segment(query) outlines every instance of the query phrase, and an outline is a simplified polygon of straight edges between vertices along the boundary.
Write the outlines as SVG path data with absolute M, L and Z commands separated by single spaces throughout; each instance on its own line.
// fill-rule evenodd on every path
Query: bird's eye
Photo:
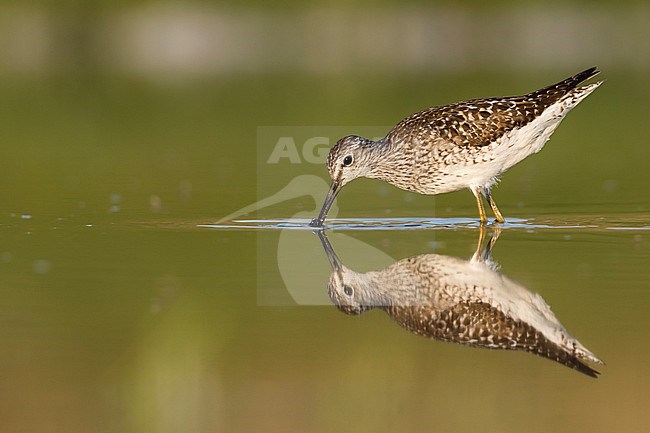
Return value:
M 353 161 L 353 157 L 351 155 L 347 155 L 343 160 L 343 166 L 349 166 L 351 165 Z
M 354 290 L 349 286 L 345 285 L 343 289 L 344 293 L 348 296 L 352 296 L 354 294 Z

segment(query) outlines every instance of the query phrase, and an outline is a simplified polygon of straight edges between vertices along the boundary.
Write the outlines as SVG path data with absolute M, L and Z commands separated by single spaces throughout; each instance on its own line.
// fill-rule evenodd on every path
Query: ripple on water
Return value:
M 593 231 L 604 230 L 627 231 L 650 231 L 650 215 L 642 214 L 624 215 L 554 215 L 528 219 L 516 218 L 509 218 L 507 222 L 500 224 L 493 221 L 487 225 L 492 228 L 531 230 L 563 229 L 586 230 Z M 323 228 L 331 230 L 406 230 L 449 229 L 453 230 L 477 228 L 481 225 L 478 220 L 470 218 L 395 218 L 335 218 L 327 220 Z M 199 224 L 198 227 L 224 230 L 246 229 L 251 230 L 315 230 L 309 224 L 311 219 L 292 218 L 280 219 L 239 219 L 216 224 Z
M 323 228 L 333 230 L 412 230 L 435 229 L 459 229 L 476 228 L 481 225 L 477 220 L 468 218 L 338 218 L 328 220 Z M 315 230 L 309 225 L 310 219 L 242 219 L 219 224 L 200 224 L 199 227 L 225 230 L 244 229 L 285 230 Z M 523 229 L 527 230 L 544 229 L 587 229 L 610 228 L 599 224 L 587 223 L 578 224 L 574 223 L 560 222 L 554 224 L 548 221 L 540 222 L 525 219 L 511 218 L 505 223 L 490 223 L 489 227 L 504 229 Z M 616 227 L 618 229 L 643 230 L 647 227 Z

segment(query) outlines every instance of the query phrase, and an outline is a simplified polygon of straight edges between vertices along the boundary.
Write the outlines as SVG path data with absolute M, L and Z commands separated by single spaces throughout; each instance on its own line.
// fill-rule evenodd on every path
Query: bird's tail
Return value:
M 573 345 L 559 344 L 553 342 L 542 336 L 536 344 L 521 347 L 525 350 L 554 361 L 576 370 L 593 378 L 597 378 L 600 372 L 587 365 L 584 361 L 588 361 L 603 365 L 605 363 L 585 348 L 579 342 L 575 341 Z
M 560 82 L 536 91 L 531 94 L 531 96 L 543 97 L 557 100 L 577 88 L 578 85 L 600 73 L 597 67 L 592 67 L 579 73 Z

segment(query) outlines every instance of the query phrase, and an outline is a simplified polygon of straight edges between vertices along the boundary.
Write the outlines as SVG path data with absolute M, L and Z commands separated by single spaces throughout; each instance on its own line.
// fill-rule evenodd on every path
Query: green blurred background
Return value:
M 650 54 L 650 8 L 646 2 L 428 2 L 364 1 L 319 3 L 117 1 L 0 3 L 0 184 L 0 431 L 78 432 L 85 431 L 512 431 L 644 431 L 648 425 L 648 290 L 650 286 L 648 237 L 650 132 L 648 117 Z M 609 364 L 597 382 L 529 355 L 473 350 L 411 337 L 377 311 L 352 320 L 329 307 L 257 307 L 259 270 L 276 272 L 276 279 L 262 282 L 282 286 L 274 250 L 260 252 L 256 246 L 274 244 L 277 233 L 219 232 L 197 229 L 257 200 L 257 126 L 322 126 L 391 125 L 418 109 L 469 98 L 529 92 L 597 64 L 607 82 L 567 117 L 544 150 L 506 173 L 494 196 L 507 217 L 534 218 L 552 225 L 594 225 L 593 230 L 510 230 L 501 237 L 496 255 L 506 274 L 543 295 L 567 329 Z M 405 193 L 366 179 L 348 185 L 339 198 L 340 217 L 378 216 L 389 209 L 402 216 L 428 216 L 433 199 Z M 350 233 L 398 259 L 427 252 L 470 257 L 478 234 L 471 230 L 436 233 Z M 468 191 L 435 197 L 437 217 L 475 217 L 475 202 Z M 288 217 L 320 206 L 305 196 L 258 212 L 260 217 Z M 295 173 L 326 176 L 324 167 L 304 164 L 294 167 Z M 305 280 L 325 290 L 326 282 L 308 269 L 298 269 Z

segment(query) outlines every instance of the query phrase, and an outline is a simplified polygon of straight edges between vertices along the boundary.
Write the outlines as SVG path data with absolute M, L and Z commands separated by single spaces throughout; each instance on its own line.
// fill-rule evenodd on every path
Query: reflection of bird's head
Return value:
M 367 292 L 364 288 L 364 282 L 356 272 L 350 270 L 343 265 L 338 271 L 332 272 L 328 285 L 328 295 L 330 299 L 336 306 L 341 311 L 349 315 L 358 315 L 374 307 L 370 301 L 365 295 Z

